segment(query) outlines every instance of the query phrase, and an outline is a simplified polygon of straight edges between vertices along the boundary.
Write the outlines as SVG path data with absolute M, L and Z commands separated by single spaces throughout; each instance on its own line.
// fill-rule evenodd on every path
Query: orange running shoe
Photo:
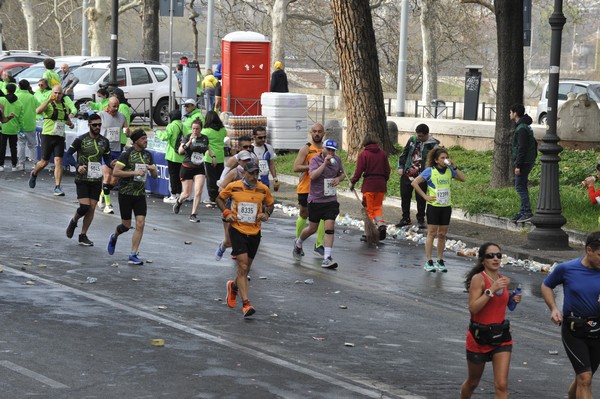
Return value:
M 228 307 L 232 308 L 236 308 L 236 303 L 237 289 L 234 289 L 234 282 L 233 280 L 229 280 L 226 285 L 227 289 L 227 294 L 226 299 Z
M 243 306 L 243 314 L 244 318 L 251 316 L 256 312 L 254 307 L 248 303 L 247 305 Z

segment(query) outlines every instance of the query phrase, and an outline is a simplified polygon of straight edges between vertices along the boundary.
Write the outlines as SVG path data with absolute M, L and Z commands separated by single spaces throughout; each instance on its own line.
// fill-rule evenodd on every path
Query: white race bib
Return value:
M 332 178 L 325 178 L 324 181 L 324 195 L 327 196 L 332 196 L 336 195 L 336 188 L 333 184 L 334 179 Z
M 101 167 L 101 163 L 99 162 L 95 162 L 89 161 L 87 167 L 87 177 L 91 179 L 98 179 L 103 177 L 102 169 Z
M 246 202 L 240 202 L 237 207 L 237 216 L 239 221 L 243 223 L 248 223 L 252 224 L 256 223 L 257 212 L 258 206 L 256 203 Z
M 105 134 L 107 135 L 105 136 L 109 141 L 110 142 L 115 142 L 120 141 L 120 133 L 121 129 L 119 128 L 107 128 Z
M 204 161 L 204 155 L 203 153 L 193 152 L 191 155 L 191 162 L 195 165 L 201 165 Z
M 448 205 L 450 202 L 450 189 L 448 188 L 440 188 L 436 190 L 436 202 L 441 205 Z
M 55 122 L 54 131 L 54 135 L 62 137 L 65 137 L 65 123 L 63 122 L 57 122 L 59 121 Z
M 136 181 L 145 182 L 146 180 L 148 166 L 149 165 L 136 163 L 135 166 L 135 171 L 139 171 L 140 170 L 144 171 L 144 175 L 142 176 L 137 176 L 139 175 L 134 176 L 134 180 Z
M 259 175 L 262 176 L 267 176 L 269 173 L 269 165 L 267 160 L 259 160 Z

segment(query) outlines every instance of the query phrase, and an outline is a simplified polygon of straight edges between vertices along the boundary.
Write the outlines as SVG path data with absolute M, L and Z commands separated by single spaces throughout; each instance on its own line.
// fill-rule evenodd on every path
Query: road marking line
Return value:
M 154 321 L 186 333 L 246 354 L 264 361 L 308 376 L 339 387 L 343 389 L 363 395 L 370 398 L 380 398 L 396 397 L 402 399 L 426 399 L 408 391 L 388 386 L 388 390 L 379 389 L 360 383 L 349 381 L 345 378 L 338 378 L 324 374 L 322 371 L 308 368 L 274 356 L 264 352 L 244 346 L 222 338 L 158 315 L 153 314 L 115 301 L 114 300 L 83 291 L 51 280 L 14 269 L 6 266 L 6 271 L 15 275 L 26 277 L 89 299 L 124 311 L 139 317 Z
M 9 361 L 0 361 L 0 365 L 23 375 L 29 377 L 38 381 L 53 388 L 59 389 L 68 388 L 68 386 L 28 369 L 13 363 Z

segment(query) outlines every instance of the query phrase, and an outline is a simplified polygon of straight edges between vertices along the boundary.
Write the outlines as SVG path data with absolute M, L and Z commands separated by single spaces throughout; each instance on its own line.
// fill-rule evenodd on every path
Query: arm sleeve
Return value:
M 81 145 L 81 141 L 79 137 L 77 137 L 71 144 L 68 150 L 67 149 L 67 153 L 71 155 L 71 156 L 80 149 Z
M 518 150 L 515 162 L 515 167 L 520 168 L 522 165 L 525 158 L 526 158 L 527 148 L 529 141 L 526 129 L 518 129 L 516 134 L 518 134 L 517 139 Z

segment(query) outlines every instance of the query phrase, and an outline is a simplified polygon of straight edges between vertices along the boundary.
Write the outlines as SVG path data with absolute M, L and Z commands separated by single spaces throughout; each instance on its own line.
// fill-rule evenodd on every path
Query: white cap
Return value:
M 185 99 L 184 105 L 193 104 L 191 105 L 196 105 L 196 101 L 193 99 L 187 99 L 186 101 Z

